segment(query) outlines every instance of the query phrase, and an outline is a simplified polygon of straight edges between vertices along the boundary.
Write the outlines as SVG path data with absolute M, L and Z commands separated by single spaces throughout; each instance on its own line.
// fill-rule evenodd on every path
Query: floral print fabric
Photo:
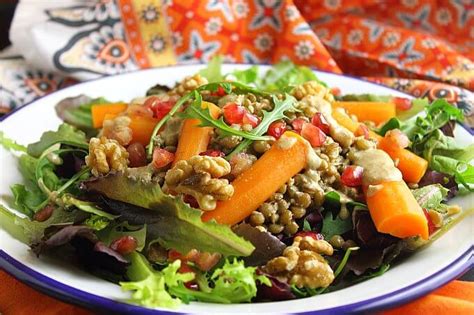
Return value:
M 68 31 L 55 34 L 62 46 L 41 57 L 46 59 L 41 70 L 31 69 L 22 58 L 0 59 L 0 110 L 4 113 L 47 93 L 81 80 L 144 68 L 181 63 L 201 63 L 220 53 L 228 63 L 272 63 L 289 59 L 296 63 L 308 65 L 320 70 L 359 76 L 419 97 L 445 97 L 463 109 L 468 117 L 468 123 L 474 126 L 474 96 L 471 92 L 474 88 L 474 0 L 300 0 L 173 0 L 104 0 L 93 3 L 84 1 L 81 5 L 54 7 L 54 2 L 44 11 L 45 19 L 30 26 L 39 28 L 42 24 Z M 12 25 L 26 23 L 15 19 Z M 49 74 L 59 71 L 64 75 Z

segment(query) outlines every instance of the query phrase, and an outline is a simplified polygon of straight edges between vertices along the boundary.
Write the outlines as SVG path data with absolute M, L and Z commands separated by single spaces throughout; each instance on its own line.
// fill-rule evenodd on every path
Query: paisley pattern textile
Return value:
M 43 11 L 43 18 L 28 25 L 33 37 L 48 28 L 59 30 L 41 38 L 59 43 L 39 57 L 24 53 L 25 58 L 0 58 L 0 112 L 5 113 L 40 96 L 81 80 L 145 68 L 182 63 L 203 63 L 219 53 L 228 63 L 274 63 L 284 59 L 311 66 L 318 70 L 355 75 L 419 97 L 445 97 L 465 111 L 470 127 L 474 125 L 474 0 L 233 0 L 108 0 L 94 1 L 66 0 L 59 6 L 53 1 Z M 17 14 L 13 22 L 12 39 L 29 22 L 22 20 L 22 14 Z M 19 36 L 19 47 L 37 48 L 35 38 Z M 28 63 L 38 66 L 42 69 L 33 69 Z M 26 8 L 20 2 L 18 11 Z

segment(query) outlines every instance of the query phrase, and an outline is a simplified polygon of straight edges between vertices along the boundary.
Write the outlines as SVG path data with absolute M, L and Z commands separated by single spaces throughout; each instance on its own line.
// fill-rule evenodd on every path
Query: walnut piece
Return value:
M 317 240 L 307 236 L 303 237 L 297 236 L 294 240 L 292 245 L 285 249 L 282 256 L 277 257 L 269 261 L 264 268 L 266 272 L 275 276 L 299 288 L 305 287 L 310 288 L 328 287 L 334 280 L 334 275 L 333 271 L 321 254 L 328 255 L 333 255 L 333 248 L 329 243 L 323 240 Z
M 334 98 L 330 90 L 317 81 L 309 81 L 297 86 L 293 89 L 292 94 L 297 100 L 302 100 L 305 96 L 310 95 L 318 96 L 324 99 L 329 102 L 333 102 Z
M 168 188 L 177 193 L 187 194 L 193 196 L 197 201 L 201 210 L 208 211 L 215 209 L 217 200 L 227 200 L 233 195 L 234 189 L 227 179 L 219 178 L 230 173 L 231 167 L 229 163 L 224 159 L 220 157 L 201 156 L 197 155 L 190 158 L 190 159 L 177 162 L 175 166 L 166 173 L 165 182 Z
M 90 167 L 93 175 L 98 176 L 102 174 L 106 174 L 112 171 L 122 171 L 126 169 L 128 164 L 128 153 L 124 147 L 122 146 L 115 140 L 104 137 L 90 139 L 89 146 L 89 155 L 87 155 L 85 159 L 86 165 Z
M 130 127 L 131 119 L 127 116 L 119 116 L 112 119 L 104 120 L 103 127 L 99 135 L 99 136 L 103 136 L 109 139 L 113 139 L 117 141 L 120 145 L 125 146 L 129 144 L 132 140 L 132 131 Z
M 169 92 L 169 95 L 174 95 L 183 96 L 194 90 L 200 86 L 203 85 L 208 84 L 208 80 L 200 75 L 201 74 L 194 74 L 196 75 L 187 77 L 176 86 Z

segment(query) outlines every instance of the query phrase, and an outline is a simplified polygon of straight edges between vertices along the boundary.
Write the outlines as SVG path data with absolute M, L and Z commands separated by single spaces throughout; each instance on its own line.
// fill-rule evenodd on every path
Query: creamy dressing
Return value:
M 330 103 L 320 97 L 313 95 L 305 96 L 311 104 L 320 112 L 329 124 L 331 137 L 339 143 L 340 143 L 342 147 L 347 148 L 353 143 L 354 139 L 353 133 L 344 127 L 340 126 L 337 122 L 332 116 L 332 107 Z
M 392 181 L 402 181 L 402 173 L 395 167 L 394 163 L 388 154 L 381 150 L 375 149 L 368 149 L 370 150 L 361 151 L 354 153 L 354 164 L 363 167 L 362 182 L 364 186 L 375 186 L 382 183 Z
M 282 149 L 283 150 L 287 150 L 291 148 L 297 141 L 298 140 L 294 137 L 286 136 L 287 135 L 283 135 L 278 139 L 277 144 L 278 148 Z

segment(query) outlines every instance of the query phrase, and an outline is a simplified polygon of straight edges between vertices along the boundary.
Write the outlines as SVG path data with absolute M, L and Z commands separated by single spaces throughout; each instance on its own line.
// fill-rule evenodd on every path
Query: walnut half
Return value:
M 285 249 L 282 256 L 277 257 L 269 261 L 264 268 L 267 273 L 274 275 L 283 280 L 300 288 L 305 287 L 312 288 L 327 287 L 334 281 L 334 275 L 333 271 L 321 254 L 328 255 L 333 255 L 333 248 L 329 243 L 323 240 L 317 240 L 307 236 L 303 237 L 297 236 L 294 240 L 292 245 Z
M 104 137 L 90 139 L 89 146 L 89 155 L 87 155 L 85 159 L 86 165 L 90 167 L 93 175 L 96 176 L 107 174 L 111 171 L 122 171 L 126 169 L 128 164 L 128 153 L 124 147 L 122 146 L 115 140 Z
M 224 159 L 219 157 L 201 156 L 196 155 L 189 159 L 177 162 L 175 166 L 166 173 L 165 180 L 168 189 L 175 192 L 193 196 L 197 201 L 201 210 L 208 211 L 216 209 L 217 200 L 227 200 L 233 195 L 234 189 L 227 179 L 219 178 L 230 173 L 231 169 L 230 164 Z

